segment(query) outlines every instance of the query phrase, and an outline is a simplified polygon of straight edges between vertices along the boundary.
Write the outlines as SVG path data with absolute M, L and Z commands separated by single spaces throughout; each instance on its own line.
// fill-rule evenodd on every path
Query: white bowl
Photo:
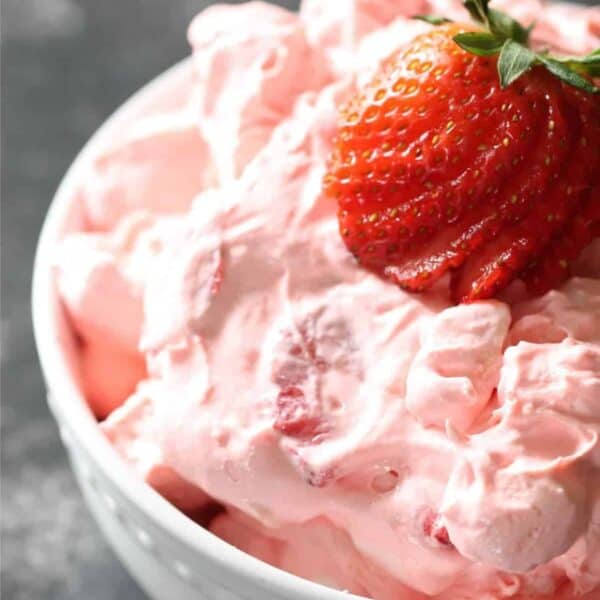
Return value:
M 33 315 L 36 343 L 48 390 L 49 406 L 60 428 L 60 433 L 85 500 L 111 546 L 133 576 L 150 597 L 156 600 L 347 600 L 358 597 L 313 583 L 277 569 L 236 549 L 199 526 L 182 514 L 130 471 L 101 432 L 83 396 L 78 382 L 77 349 L 55 289 L 53 273 L 53 253 L 57 243 L 66 233 L 81 228 L 81 215 L 72 201 L 74 189 L 91 158 L 95 156 L 104 138 L 151 97 L 191 67 L 188 59 L 168 70 L 129 99 L 94 135 L 75 160 L 61 183 L 48 212 L 38 245 L 33 277 Z

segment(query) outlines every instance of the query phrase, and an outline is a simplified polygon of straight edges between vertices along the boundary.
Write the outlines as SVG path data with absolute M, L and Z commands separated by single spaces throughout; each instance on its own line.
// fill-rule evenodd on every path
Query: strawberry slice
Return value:
M 469 27 L 450 23 L 416 38 L 408 48 L 396 52 L 383 62 L 373 80 L 342 108 L 342 118 L 324 181 L 324 192 L 338 201 L 340 233 L 346 245 L 362 265 L 412 292 L 425 290 L 451 270 L 453 299 L 463 302 L 492 297 L 517 277 L 525 279 L 531 291 L 549 289 L 542 281 L 546 276 L 554 286 L 564 279 L 564 262 L 573 259 L 597 232 L 595 216 L 598 195 L 589 191 L 600 183 L 600 99 L 586 88 L 587 80 L 577 89 L 558 79 L 556 67 L 529 66 L 516 82 L 503 88 L 498 79 L 498 57 L 475 55 L 461 48 L 455 40 L 474 31 Z M 583 228 L 582 244 L 575 244 L 572 236 Z M 576 217 L 585 206 L 587 217 Z M 515 30 L 524 38 L 526 30 Z

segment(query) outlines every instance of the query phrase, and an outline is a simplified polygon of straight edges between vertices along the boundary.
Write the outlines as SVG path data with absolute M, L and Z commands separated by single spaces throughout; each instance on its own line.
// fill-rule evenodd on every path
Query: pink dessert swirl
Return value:
M 465 20 L 458 0 L 338 0 L 304 0 L 299 15 L 261 2 L 208 8 L 193 21 L 189 31 L 194 60 L 111 131 L 100 154 L 92 158 L 74 199 L 83 211 L 81 232 L 68 235 L 57 251 L 57 284 L 72 325 L 79 337 L 83 388 L 108 437 L 132 468 L 179 508 L 192 515 L 212 499 L 227 509 L 209 523 L 213 532 L 251 554 L 303 577 L 380 600 L 598 599 L 600 595 L 600 244 L 596 241 L 579 261 L 576 277 L 540 299 L 527 300 L 515 285 L 503 300 L 453 306 L 442 288 L 416 297 L 358 267 L 337 234 L 336 208 L 321 197 L 321 184 L 338 105 L 356 81 L 366 81 L 380 59 L 430 26 L 408 18 L 417 13 L 439 13 Z M 536 20 L 535 41 L 572 53 L 589 51 L 600 42 L 600 10 L 530 0 L 497 2 L 525 22 Z

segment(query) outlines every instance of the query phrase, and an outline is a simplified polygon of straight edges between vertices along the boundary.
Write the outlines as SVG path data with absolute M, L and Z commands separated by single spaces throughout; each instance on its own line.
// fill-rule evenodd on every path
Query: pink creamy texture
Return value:
M 117 129 L 91 164 L 74 200 L 84 207 L 86 231 L 67 236 L 57 253 L 57 284 L 81 345 L 83 383 L 90 402 L 107 436 L 130 465 L 178 507 L 192 514 L 213 498 L 228 508 L 210 524 L 214 532 L 247 552 L 299 575 L 379 600 L 437 598 L 441 600 L 550 599 L 600 598 L 600 242 L 589 247 L 578 262 L 574 279 L 541 298 L 508 304 L 497 300 L 453 307 L 442 289 L 421 296 L 408 294 L 357 267 L 339 239 L 334 207 L 320 196 L 320 183 L 339 104 L 355 81 L 364 81 L 384 56 L 430 26 L 406 17 L 428 11 L 464 20 L 465 14 L 457 0 L 304 0 L 299 16 L 263 3 L 211 7 L 196 18 L 189 29 L 195 60 L 171 85 L 148 97 L 134 117 Z M 577 54 L 599 45 L 600 10 L 544 4 L 535 0 L 497 2 L 525 22 L 536 21 L 535 42 Z

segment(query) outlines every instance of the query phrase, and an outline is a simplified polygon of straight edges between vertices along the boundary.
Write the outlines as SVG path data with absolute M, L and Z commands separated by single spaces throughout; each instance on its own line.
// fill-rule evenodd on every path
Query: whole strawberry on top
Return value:
M 451 272 L 451 291 L 456 302 L 468 302 L 494 296 L 516 278 L 521 278 L 533 293 L 542 293 L 560 284 L 569 276 L 569 264 L 600 231 L 600 91 L 592 79 L 600 75 L 600 49 L 585 57 L 556 57 L 527 48 L 529 31 L 503 13 L 489 8 L 487 0 L 466 0 L 465 7 L 485 29 L 451 23 L 443 19 L 419 16 L 438 26 L 384 60 L 373 80 L 342 109 L 342 118 L 324 181 L 325 193 L 338 201 L 340 232 L 346 244 L 362 265 L 415 292 L 427 289 L 446 273 Z

